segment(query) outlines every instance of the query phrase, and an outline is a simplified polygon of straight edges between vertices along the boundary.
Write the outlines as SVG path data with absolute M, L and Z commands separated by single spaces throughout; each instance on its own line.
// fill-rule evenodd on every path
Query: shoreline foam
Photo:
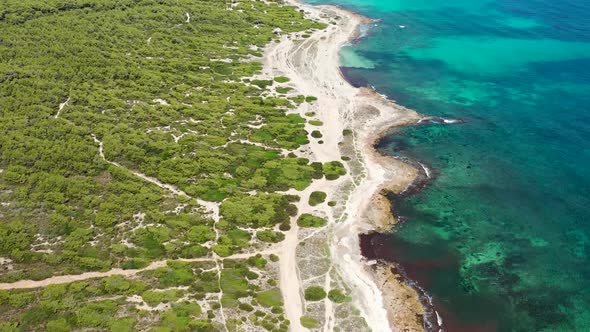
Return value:
M 300 3 L 296 0 L 286 1 L 305 11 L 311 18 L 336 21 L 336 25 L 330 24 L 324 31 L 317 31 L 304 41 L 298 44 L 284 37 L 279 44 L 271 45 L 265 56 L 265 66 L 269 71 L 284 74 L 292 79 L 291 83 L 299 93 L 317 96 L 317 116 L 324 124 L 324 145 L 310 143 L 308 154 L 316 161 L 339 160 L 344 128 L 353 130 L 352 148 L 360 155 L 361 170 L 355 170 L 348 166 L 353 187 L 347 201 L 344 216 L 338 224 L 332 217 L 332 242 L 330 248 L 333 263 L 341 273 L 346 284 L 350 287 L 354 304 L 360 311 L 371 329 L 375 331 L 404 330 L 420 331 L 425 329 L 423 319 L 426 310 L 421 303 L 418 292 L 396 276 L 386 264 L 371 264 L 361 255 L 359 234 L 381 230 L 389 230 L 397 222 L 391 212 L 391 204 L 385 195 L 389 192 L 400 194 L 412 185 L 421 172 L 416 167 L 401 160 L 382 155 L 374 147 L 393 127 L 415 124 L 424 118 L 415 112 L 390 101 L 371 89 L 353 87 L 344 77 L 340 69 L 340 48 L 361 37 L 360 27 L 375 22 L 367 18 L 334 6 L 313 6 Z M 285 295 L 287 316 L 293 320 L 299 310 L 300 300 L 293 299 L 296 294 Z M 332 193 L 338 189 L 338 184 L 324 183 L 322 189 Z M 355 183 L 356 175 L 362 178 Z M 296 321 L 293 330 L 299 327 Z

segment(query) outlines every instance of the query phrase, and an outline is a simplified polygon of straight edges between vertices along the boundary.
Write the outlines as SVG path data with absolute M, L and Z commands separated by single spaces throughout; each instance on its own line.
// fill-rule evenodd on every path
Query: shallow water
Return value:
M 400 103 L 427 115 L 465 119 L 465 124 L 435 125 L 407 128 L 383 141 L 379 148 L 386 153 L 409 156 L 436 169 L 437 178 L 419 194 L 396 200 L 396 213 L 404 216 L 406 221 L 397 227 L 393 234 L 379 238 L 411 277 L 432 296 L 448 331 L 590 331 L 590 176 L 590 2 L 583 0 L 552 1 L 544 0 L 479 1 L 455 0 L 388 1 L 382 0 L 318 0 L 308 2 L 337 4 L 380 20 L 370 31 L 369 37 L 343 50 L 342 59 L 347 77 L 356 85 L 370 85 Z

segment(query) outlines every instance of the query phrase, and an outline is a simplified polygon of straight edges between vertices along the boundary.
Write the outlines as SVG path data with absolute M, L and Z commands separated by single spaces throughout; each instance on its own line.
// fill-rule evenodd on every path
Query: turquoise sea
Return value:
M 435 309 L 442 315 L 444 331 L 590 331 L 590 0 L 312 0 L 311 3 L 336 4 L 379 20 L 368 32 L 368 36 L 342 51 L 343 71 L 353 84 L 373 87 L 401 104 L 427 115 L 463 119 L 466 123 L 449 125 L 435 124 L 404 128 L 384 140 L 378 147 L 385 153 L 405 156 L 425 164 L 437 175 L 424 189 L 402 197 L 394 197 L 396 212 L 404 221 L 389 234 L 374 236 L 379 256 L 395 260 L 409 277 L 433 299 Z

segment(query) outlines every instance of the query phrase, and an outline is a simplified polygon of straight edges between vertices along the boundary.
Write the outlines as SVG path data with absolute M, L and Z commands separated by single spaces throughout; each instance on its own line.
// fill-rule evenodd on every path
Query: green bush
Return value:
M 331 161 L 333 162 L 328 162 L 323 164 L 323 172 L 326 177 L 326 179 L 331 180 L 335 180 L 339 178 L 341 176 L 347 174 L 346 170 L 344 166 L 341 162 L 337 161 Z
M 286 232 L 290 230 L 291 228 L 291 226 L 290 221 L 288 221 L 281 223 L 279 226 L 279 230 Z
M 167 303 L 172 302 L 176 300 L 181 297 L 185 292 L 181 290 L 166 290 L 162 291 L 148 290 L 142 293 L 142 297 L 145 302 L 152 306 L 156 305 L 160 303 Z
M 314 138 L 322 138 L 323 136 L 321 132 L 317 130 L 315 130 L 311 132 L 311 136 Z
M 316 206 L 326 201 L 327 195 L 325 192 L 317 191 L 313 191 L 315 192 L 312 192 L 309 198 L 308 203 L 312 206 Z
M 347 296 L 342 293 L 339 289 L 331 289 L 328 294 L 328 298 L 333 302 L 338 303 L 342 303 L 346 301 L 347 300 Z
M 322 126 L 323 124 L 323 122 L 318 120 L 310 120 L 308 121 L 310 125 L 317 126 Z
M 305 101 L 309 103 L 312 102 L 317 101 L 317 97 L 311 96 L 307 96 L 306 98 L 305 96 Z
M 277 93 L 281 94 L 285 94 L 292 90 L 292 88 L 290 87 L 276 87 L 275 89 Z
M 269 80 L 252 80 L 250 83 L 254 85 L 260 87 L 258 88 L 264 89 L 268 87 L 273 85 L 273 81 Z
M 259 292 L 256 296 L 257 301 L 263 306 L 266 307 L 281 307 L 283 304 L 282 300 L 282 296 L 280 292 L 277 288 L 273 288 L 273 289 L 267 291 L 261 292 Z
M 297 223 L 300 227 L 314 227 L 316 228 L 325 226 L 327 224 L 327 220 L 323 218 L 317 217 L 310 214 L 303 214 L 298 218 Z
M 306 316 L 302 316 L 300 319 L 300 322 L 303 327 L 310 329 L 316 328 L 318 323 L 317 319 L 310 317 Z
M 285 235 L 283 234 L 284 233 L 267 230 L 262 230 L 264 231 L 257 231 L 256 236 L 260 241 L 264 242 L 273 243 L 277 243 L 282 241 L 285 239 Z
M 323 168 L 323 164 L 319 162 L 314 162 L 309 165 L 313 168 L 312 177 L 314 179 L 321 179 L 324 177 Z
M 318 286 L 310 286 L 305 289 L 304 294 L 304 298 L 308 301 L 319 301 L 324 299 L 327 295 L 325 291 L 322 287 Z
M 270 194 L 260 193 L 256 195 L 237 195 L 224 201 L 220 207 L 220 215 L 231 224 L 248 227 L 268 227 L 285 221 L 289 219 L 289 202 L 284 196 L 277 194 Z
M 251 266 L 254 266 L 261 269 L 265 267 L 267 263 L 266 259 L 265 259 L 259 254 L 256 255 L 247 259 L 247 263 Z
M 52 320 L 47 323 L 46 330 L 48 332 L 65 332 L 70 331 L 73 329 L 72 328 L 65 318 L 60 318 L 56 320 Z
M 291 80 L 287 77 L 283 76 L 278 76 L 280 77 L 275 77 L 274 80 L 275 82 L 280 83 L 285 83 L 290 81 Z
M 242 303 L 242 302 L 238 305 L 239 309 L 240 309 L 247 312 L 250 312 L 254 310 L 254 307 L 247 303 Z

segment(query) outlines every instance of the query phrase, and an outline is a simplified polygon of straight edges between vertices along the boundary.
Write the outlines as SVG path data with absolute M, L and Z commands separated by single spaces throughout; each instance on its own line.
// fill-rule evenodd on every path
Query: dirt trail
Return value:
M 185 259 L 176 259 L 155 261 L 146 267 L 139 269 L 133 269 L 125 270 L 117 268 L 104 272 L 88 272 L 76 275 L 70 275 L 56 276 L 41 280 L 22 280 L 12 283 L 0 283 L 0 290 L 21 289 L 27 289 L 45 287 L 54 284 L 61 284 L 97 278 L 102 278 L 115 275 L 130 277 L 134 276 L 141 272 L 153 270 L 166 266 L 168 261 L 195 262 L 199 262 L 222 261 L 228 259 L 246 259 L 259 254 L 266 255 L 276 253 L 277 251 L 273 249 L 255 253 L 243 253 L 233 255 L 219 259 L 208 257 Z
M 68 105 L 71 98 L 68 96 L 67 100 L 64 102 L 59 104 L 58 111 L 54 117 L 54 118 L 58 119 L 61 114 L 61 113 L 64 108 L 64 107 Z

